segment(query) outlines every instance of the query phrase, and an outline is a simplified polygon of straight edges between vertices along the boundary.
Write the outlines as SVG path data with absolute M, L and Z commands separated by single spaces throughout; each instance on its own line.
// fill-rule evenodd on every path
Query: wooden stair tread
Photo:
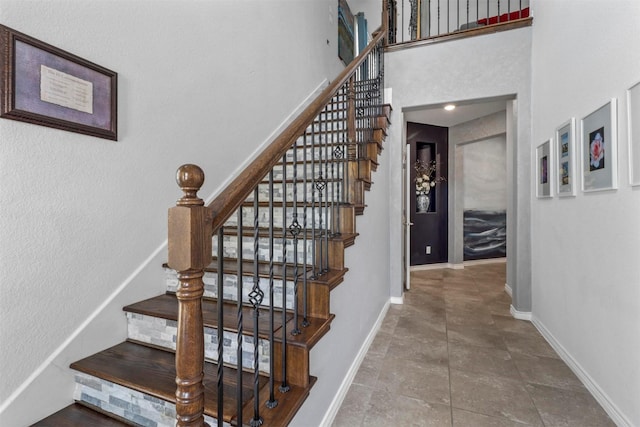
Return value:
M 167 293 L 133 304 L 129 305 L 123 308 L 124 311 L 177 321 L 178 317 L 178 301 L 176 295 L 172 293 Z M 205 298 L 202 301 L 204 327 L 217 328 L 218 322 L 217 311 L 217 300 Z M 223 319 L 224 329 L 228 331 L 237 331 L 237 304 L 233 302 L 224 301 Z M 258 333 L 261 338 L 268 338 L 269 334 L 269 324 L 268 309 L 262 308 L 259 311 L 264 314 L 258 317 Z M 254 333 L 253 312 L 253 308 L 245 305 L 242 310 L 244 319 L 243 326 L 244 333 L 248 335 Z M 282 311 L 276 308 L 277 314 L 274 318 L 274 334 L 282 327 Z M 287 321 L 293 317 L 293 313 L 286 313 Z
M 175 359 L 174 353 L 126 341 L 122 343 L 71 364 L 71 368 L 85 373 L 144 393 L 170 402 L 175 403 L 176 382 Z M 227 422 L 231 422 L 235 415 L 237 405 L 236 400 L 237 374 L 235 369 L 224 367 L 223 382 L 224 386 L 223 419 Z M 207 362 L 204 367 L 205 413 L 213 417 L 217 417 L 217 365 Z M 243 402 L 250 402 L 253 396 L 253 373 L 243 373 Z M 265 376 L 259 376 L 260 388 L 269 382 Z
M 113 427 L 132 426 L 133 424 L 121 421 L 89 408 L 84 405 L 78 403 L 74 403 L 43 419 L 30 426 L 32 427 Z

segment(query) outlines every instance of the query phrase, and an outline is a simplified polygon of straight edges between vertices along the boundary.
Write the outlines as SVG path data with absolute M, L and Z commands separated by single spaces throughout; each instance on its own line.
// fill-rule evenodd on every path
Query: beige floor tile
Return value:
M 451 342 L 449 344 L 449 362 L 451 369 L 459 370 L 490 375 L 496 375 L 517 380 L 521 380 L 520 374 L 509 352 L 501 349 L 480 347 Z
M 356 384 L 353 384 L 350 388 L 332 425 L 335 427 L 353 427 L 363 425 L 364 418 L 369 406 L 369 402 L 371 395 L 374 390 L 372 388 Z
M 448 367 L 437 364 L 418 363 L 410 360 L 386 359 L 379 374 L 375 388 L 392 394 L 416 399 L 431 403 L 446 404 L 450 403 L 449 372 Z
M 423 427 L 451 427 L 451 412 L 449 406 L 431 403 L 418 399 L 409 398 L 380 390 L 376 390 L 372 395 L 369 404 L 368 410 L 364 418 L 364 426 L 371 427 L 410 426 Z
M 455 408 L 453 408 L 453 427 L 525 427 L 531 424 L 524 424 L 509 420 L 509 419 L 498 417 L 492 417 Z
M 405 294 L 405 304 L 391 306 L 375 339 L 357 374 L 333 425 L 337 427 L 378 426 L 411 426 L 502 427 L 543 426 L 552 427 L 573 426 L 588 427 L 613 426 L 611 420 L 530 322 L 513 319 L 509 312 L 510 298 L 504 291 L 505 263 L 472 266 L 459 271 L 446 269 L 412 272 L 412 289 Z
M 571 370 L 561 359 L 516 353 L 514 352 L 512 356 L 516 366 L 524 381 L 528 383 L 543 385 L 581 392 L 587 392 L 586 388 Z
M 575 392 L 547 386 L 529 384 L 527 388 L 546 426 L 561 427 L 614 427 L 615 425 L 593 397 L 588 393 Z
M 475 374 L 451 369 L 451 384 L 452 404 L 454 408 L 462 409 L 490 416 L 505 418 L 515 422 L 542 426 L 542 421 L 523 383 L 519 381 L 492 375 Z

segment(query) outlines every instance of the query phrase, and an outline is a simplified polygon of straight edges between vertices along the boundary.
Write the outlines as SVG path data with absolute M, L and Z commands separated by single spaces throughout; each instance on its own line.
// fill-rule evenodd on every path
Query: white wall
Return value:
M 638 255 L 640 248 L 640 193 L 628 183 L 628 140 L 625 90 L 640 79 L 640 39 L 628 33 L 640 23 L 640 2 L 628 0 L 566 1 L 537 0 L 534 4 L 535 21 L 533 28 L 533 136 L 534 146 L 553 136 L 556 128 L 572 116 L 579 120 L 612 98 L 618 100 L 618 148 L 619 188 L 614 191 L 585 194 L 579 190 L 575 198 L 532 200 L 533 318 L 578 371 L 619 425 L 640 426 L 640 266 Z
M 125 336 L 123 305 L 163 291 L 161 264 L 165 260 L 166 212 L 180 195 L 174 180 L 175 169 L 182 163 L 195 162 L 202 166 L 207 176 L 201 196 L 212 196 L 260 144 L 317 88 L 340 71 L 337 55 L 336 2 L 331 0 L 294 2 L 284 0 L 203 2 L 183 0 L 151 1 L 68 0 L 50 1 L 0 0 L 0 23 L 119 72 L 119 141 L 113 142 L 9 120 L 0 120 L 0 326 L 0 425 L 26 425 L 71 400 L 72 377 L 67 370 L 68 362 L 119 341 Z
M 403 108 L 433 105 L 456 101 L 489 98 L 499 96 L 516 96 L 518 106 L 517 135 L 513 135 L 514 145 L 514 168 L 508 176 L 517 186 L 517 191 L 508 195 L 508 201 L 513 199 L 513 212 L 518 217 L 507 232 L 519 236 L 508 252 L 516 258 L 511 274 L 514 282 L 509 284 L 514 290 L 514 306 L 521 311 L 530 311 L 530 261 L 529 238 L 530 231 L 529 216 L 530 192 L 530 71 L 531 27 L 515 30 L 420 47 L 388 52 L 386 64 L 386 87 L 391 88 L 393 95 L 392 125 L 388 144 L 391 167 L 390 186 L 396 189 L 402 188 L 402 148 L 404 140 Z M 390 242 L 391 296 L 402 295 L 402 204 L 401 191 L 391 191 L 389 204 L 391 225 Z M 507 141 L 511 137 L 508 130 Z

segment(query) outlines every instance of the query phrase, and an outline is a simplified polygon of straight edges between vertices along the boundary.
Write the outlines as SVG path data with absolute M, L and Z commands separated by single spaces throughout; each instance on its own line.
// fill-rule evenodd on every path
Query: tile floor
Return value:
M 405 294 L 405 305 L 392 305 L 354 380 L 333 425 L 337 427 L 374 426 L 454 426 L 474 427 L 495 426 L 554 426 L 598 427 L 615 425 L 578 379 L 553 350 L 530 322 L 516 320 L 509 314 L 510 298 L 504 290 L 505 263 L 468 266 L 462 270 L 443 269 L 414 272 L 411 276 L 411 290 Z

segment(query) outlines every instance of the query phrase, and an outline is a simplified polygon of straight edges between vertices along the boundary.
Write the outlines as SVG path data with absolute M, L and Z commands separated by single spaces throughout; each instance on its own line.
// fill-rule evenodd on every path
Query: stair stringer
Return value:
M 319 378 L 307 399 L 291 422 L 290 426 L 297 427 L 316 425 L 323 419 L 323 425 L 330 426 L 337 409 L 341 402 L 338 398 L 350 384 L 345 382 L 352 374 L 373 336 L 388 307 L 389 301 L 389 280 L 401 280 L 401 277 L 390 278 L 388 239 L 391 226 L 389 222 L 389 163 L 398 159 L 385 158 L 380 164 L 375 174 L 375 183 L 365 195 L 366 207 L 364 214 L 356 217 L 358 236 L 354 245 L 345 250 L 345 265 L 349 270 L 345 277 L 344 282 L 331 291 L 331 312 L 335 314 L 330 330 L 316 345 L 310 355 L 310 363 L 311 375 Z

